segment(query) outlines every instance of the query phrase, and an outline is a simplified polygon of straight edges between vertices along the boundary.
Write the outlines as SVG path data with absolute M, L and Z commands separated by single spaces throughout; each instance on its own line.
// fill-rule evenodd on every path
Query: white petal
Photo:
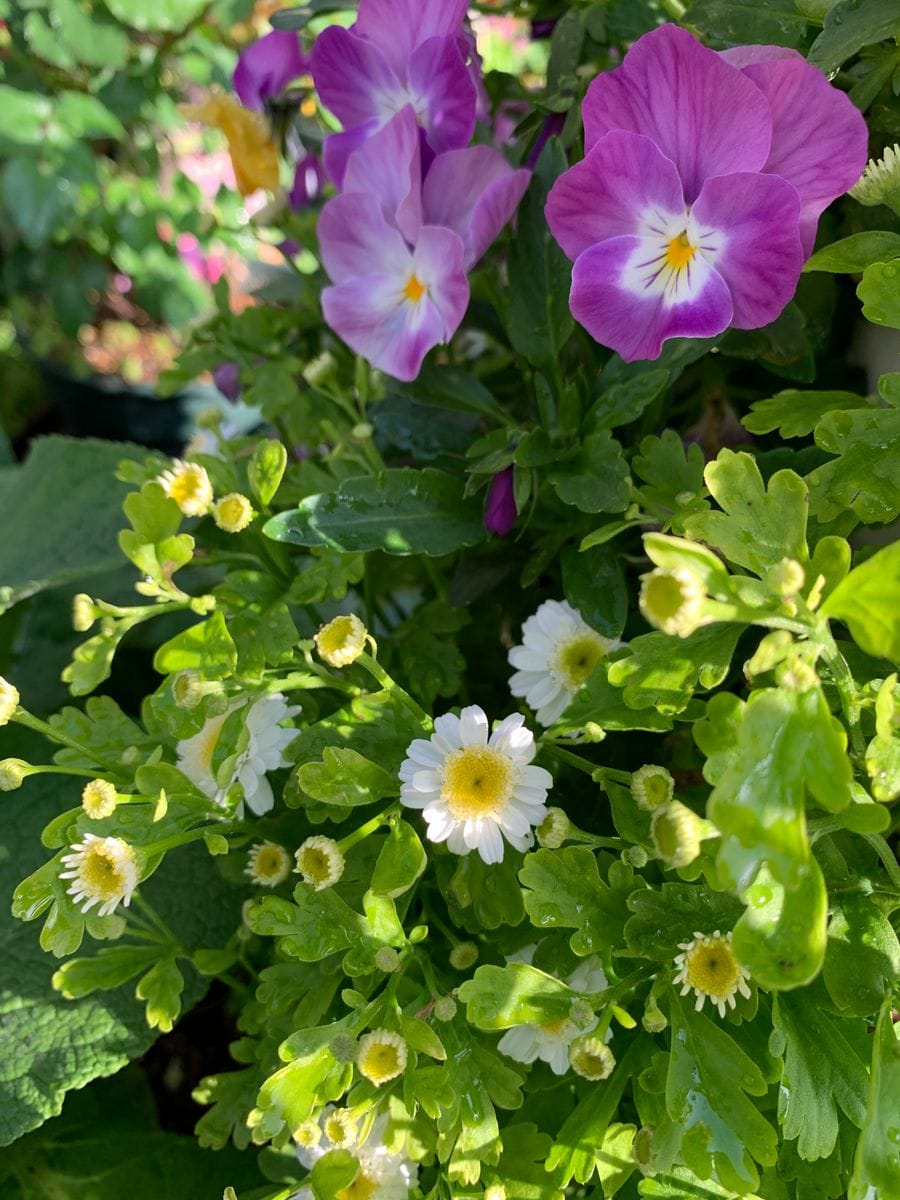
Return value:
M 432 769 L 420 769 L 414 774 L 411 782 L 416 789 L 421 792 L 440 792 L 441 788 L 441 780 L 438 772 Z
M 547 668 L 547 657 L 524 645 L 514 647 L 509 651 L 508 661 L 510 665 L 520 670 L 540 672 L 545 672 Z
M 439 765 L 443 757 L 438 749 L 430 740 L 420 739 L 415 739 L 407 749 L 407 760 L 411 760 L 422 766 L 429 767 Z
M 265 777 L 261 777 L 258 781 L 255 792 L 251 795 L 245 793 L 245 799 L 248 806 L 256 815 L 263 815 L 274 807 L 274 798 L 271 786 Z
M 460 718 L 454 714 L 449 713 L 436 718 L 434 722 L 435 741 L 440 749 L 446 753 L 453 749 L 457 749 L 461 746 L 460 731 Z
M 489 725 L 487 717 L 483 709 L 476 705 L 464 707 L 461 711 L 459 721 L 461 743 L 465 746 L 473 745 L 478 746 L 486 746 L 488 737 Z
M 490 822 L 484 822 L 482 828 L 477 848 L 483 861 L 488 864 L 500 863 L 503 858 L 503 840 L 499 830 L 496 825 Z
M 518 781 L 526 787 L 542 789 L 546 793 L 553 787 L 553 776 L 544 768 L 536 765 L 530 764 L 520 768 Z

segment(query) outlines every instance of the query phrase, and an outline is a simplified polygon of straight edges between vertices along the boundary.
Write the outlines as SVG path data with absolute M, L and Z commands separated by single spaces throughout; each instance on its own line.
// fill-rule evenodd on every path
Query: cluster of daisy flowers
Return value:
M 238 533 L 247 528 L 256 515 L 251 502 L 244 494 L 234 492 L 215 499 L 213 487 L 207 469 L 195 462 L 175 459 L 171 467 L 162 472 L 155 480 L 169 498 L 175 501 L 184 516 L 200 517 L 211 513 L 216 525 L 225 532 Z

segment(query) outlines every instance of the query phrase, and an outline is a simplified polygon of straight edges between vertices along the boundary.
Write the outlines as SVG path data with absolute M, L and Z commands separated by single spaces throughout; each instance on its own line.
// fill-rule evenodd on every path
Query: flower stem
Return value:
M 363 652 L 356 661 L 390 694 L 394 695 L 414 714 L 418 721 L 431 722 L 431 718 L 419 704 L 401 687 L 393 679 L 370 653 Z
M 34 716 L 20 706 L 16 710 L 11 719 L 19 724 L 41 734 L 49 740 L 54 741 L 75 751 L 92 761 L 105 765 L 110 765 L 91 749 L 83 745 L 56 727 Z
M 821 648 L 823 658 L 829 669 L 834 683 L 838 691 L 842 708 L 849 730 L 852 749 L 855 756 L 862 759 L 865 753 L 865 745 L 860 720 L 860 706 L 854 681 L 847 663 L 837 646 L 828 628 L 821 630 L 816 640 Z

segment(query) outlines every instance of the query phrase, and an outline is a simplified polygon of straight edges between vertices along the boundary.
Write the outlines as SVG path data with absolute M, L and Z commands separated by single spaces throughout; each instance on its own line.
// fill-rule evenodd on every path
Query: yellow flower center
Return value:
M 403 1068 L 400 1053 L 396 1047 L 389 1043 L 376 1043 L 366 1048 L 360 1056 L 358 1063 L 361 1072 L 371 1081 L 376 1084 L 393 1078 L 400 1074 Z
M 337 1200 L 371 1200 L 378 1188 L 378 1181 L 370 1178 L 360 1171 L 351 1184 L 335 1193 Z
M 322 629 L 318 636 L 318 649 L 322 655 L 332 655 L 348 649 L 351 642 L 355 641 L 357 636 L 357 624 L 351 615 L 336 617 Z
M 341 1149 L 348 1149 L 354 1144 L 356 1131 L 351 1117 L 344 1111 L 331 1113 L 325 1120 L 323 1127 L 324 1133 L 334 1147 Z
M 687 954 L 685 961 L 686 982 L 693 988 L 713 997 L 727 997 L 733 993 L 741 977 L 740 967 L 728 943 L 723 939 L 715 939 L 701 943 Z
M 119 864 L 111 853 L 103 848 L 90 848 L 86 854 L 80 872 L 84 889 L 91 895 L 107 900 L 120 893 L 123 886 L 123 875 Z
M 690 243 L 686 231 L 683 232 L 669 242 L 666 252 L 666 262 L 669 267 L 680 270 L 688 265 L 696 252 L 696 247 Z
M 186 467 L 175 474 L 171 484 L 169 493 L 172 499 L 181 507 L 201 498 L 203 494 L 204 480 L 200 471 L 193 467 Z
M 323 850 L 313 847 L 306 847 L 299 856 L 299 866 L 304 878 L 314 885 L 330 878 L 331 872 L 331 862 L 328 856 Z
M 408 280 L 404 289 L 404 296 L 414 303 L 418 303 L 425 294 L 427 288 L 414 273 Z
M 566 1017 L 550 1022 L 541 1025 L 540 1028 L 543 1033 L 552 1036 L 558 1035 L 563 1033 L 569 1023 L 569 1018 Z
M 279 874 L 285 869 L 285 855 L 283 850 L 275 846 L 264 846 L 257 852 L 255 863 L 257 874 L 263 878 L 270 878 Z
M 603 653 L 603 644 L 598 634 L 587 632 L 578 635 L 560 647 L 555 665 L 559 674 L 567 685 L 574 688 L 580 687 L 590 675 Z
M 506 755 L 485 747 L 467 747 L 446 756 L 441 795 L 451 814 L 457 820 L 482 818 L 500 813 L 509 800 L 513 774 L 513 764 Z

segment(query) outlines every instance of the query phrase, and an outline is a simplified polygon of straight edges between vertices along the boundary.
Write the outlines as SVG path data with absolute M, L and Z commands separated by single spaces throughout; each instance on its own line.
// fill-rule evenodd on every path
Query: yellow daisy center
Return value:
M 331 873 L 331 862 L 328 855 L 322 850 L 314 847 L 308 847 L 302 853 L 299 860 L 300 868 L 305 878 L 314 884 L 321 882 L 329 878 Z
M 566 1028 L 569 1022 L 569 1018 L 566 1017 L 550 1022 L 541 1025 L 540 1028 L 543 1033 L 552 1036 L 562 1034 Z
M 695 255 L 697 248 L 688 240 L 687 231 L 683 232 L 669 242 L 666 252 L 666 263 L 669 267 L 680 270 L 687 266 Z
M 205 493 L 205 480 L 199 468 L 188 466 L 183 468 L 175 474 L 170 485 L 169 494 L 180 507 L 202 498 Z
M 562 645 L 558 652 L 555 666 L 566 685 L 575 688 L 580 687 L 590 675 L 603 653 L 603 645 L 599 635 L 589 631 L 577 635 Z
M 741 969 L 727 941 L 721 938 L 703 941 L 685 955 L 685 980 L 693 989 L 714 997 L 727 997 L 733 993 L 741 978 Z
M 103 847 L 90 847 L 85 854 L 80 873 L 82 884 L 86 892 L 105 901 L 121 893 L 124 882 L 124 876 L 116 856 Z
M 374 1079 L 379 1078 L 389 1079 L 397 1075 L 401 1071 L 400 1055 L 396 1047 L 392 1045 L 383 1043 L 372 1045 L 360 1059 L 360 1067 L 367 1077 Z
M 317 646 L 320 654 L 326 658 L 355 650 L 360 638 L 360 631 L 365 632 L 358 619 L 351 615 L 346 615 L 335 618 L 320 630 L 316 638 Z
M 351 1184 L 335 1193 L 337 1200 L 371 1200 L 378 1188 L 378 1181 L 366 1176 L 361 1170 Z
M 262 845 L 256 852 L 253 864 L 257 876 L 262 880 L 269 880 L 274 878 L 286 876 L 289 863 L 286 853 L 282 847 L 274 845 Z
M 424 295 L 426 291 L 426 287 L 418 278 L 415 274 L 412 274 L 408 280 L 404 289 L 404 296 L 414 303 L 418 303 Z
M 498 814 L 509 801 L 513 776 L 513 764 L 506 755 L 485 747 L 466 747 L 450 754 L 445 761 L 441 796 L 455 820 L 478 819 Z

